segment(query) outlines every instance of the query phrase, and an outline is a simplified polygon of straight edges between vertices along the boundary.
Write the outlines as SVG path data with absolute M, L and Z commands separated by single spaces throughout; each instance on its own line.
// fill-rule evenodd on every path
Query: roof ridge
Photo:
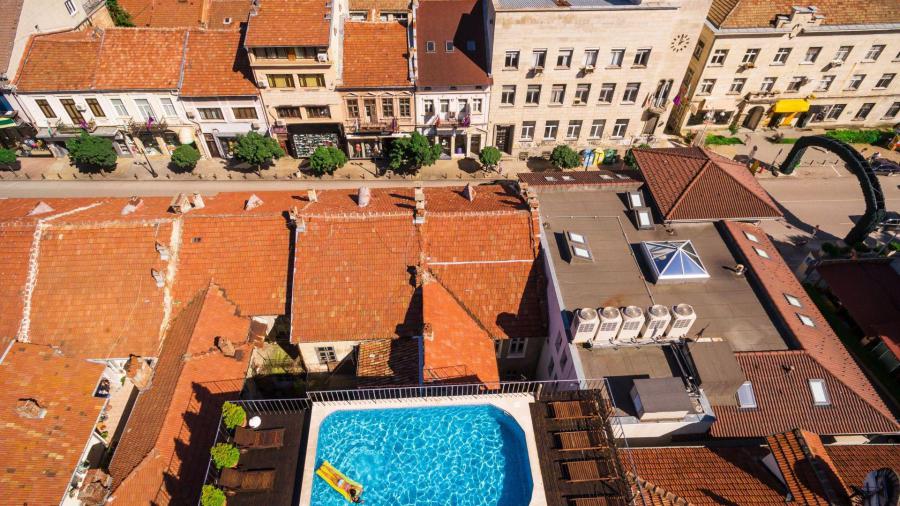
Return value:
M 718 163 L 712 157 L 708 157 L 709 160 L 719 171 L 744 188 L 757 200 L 767 207 L 779 213 L 782 212 L 773 205 L 773 202 L 767 202 L 766 199 L 761 198 L 757 193 L 723 166 Z M 716 156 L 722 158 L 721 162 L 734 164 L 735 168 L 743 170 L 744 168 L 737 163 L 731 160 L 728 160 L 716 154 Z M 765 193 L 765 188 L 760 187 Z
M 100 40 L 97 46 L 97 50 L 94 62 L 93 63 L 91 71 L 91 75 L 89 89 L 96 89 L 97 68 L 99 67 L 99 63 L 101 58 L 103 47 L 105 42 L 106 30 L 100 29 Z
M 686 198 L 687 195 L 700 179 L 702 175 L 704 175 L 713 161 L 707 158 L 707 160 L 698 172 L 684 188 L 679 196 L 666 213 L 663 214 L 668 215 L 673 214 Z
M 456 294 L 441 281 L 441 279 L 428 267 L 426 262 L 426 269 L 428 273 L 437 284 L 446 291 L 461 309 L 470 317 L 472 321 L 488 335 L 488 337 L 494 340 L 500 340 L 498 337 L 493 335 L 480 320 Z M 424 318 L 424 310 L 423 312 L 423 320 Z M 423 307 L 424 305 L 424 299 L 423 301 Z

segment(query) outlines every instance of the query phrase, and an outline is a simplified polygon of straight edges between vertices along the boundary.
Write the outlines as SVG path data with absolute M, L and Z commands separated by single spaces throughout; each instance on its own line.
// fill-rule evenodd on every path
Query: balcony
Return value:
M 655 115 L 660 116 L 664 113 L 668 105 L 668 101 L 666 97 L 656 97 L 651 99 L 647 106 L 646 110 L 650 113 Z
M 471 121 L 471 117 L 467 110 L 459 113 L 452 112 L 442 113 L 436 113 L 426 114 L 425 119 L 425 124 L 436 127 L 453 128 L 470 126 Z
M 376 120 L 365 118 L 351 118 L 344 121 L 345 127 L 349 133 L 360 133 L 399 132 L 399 125 L 396 118 Z

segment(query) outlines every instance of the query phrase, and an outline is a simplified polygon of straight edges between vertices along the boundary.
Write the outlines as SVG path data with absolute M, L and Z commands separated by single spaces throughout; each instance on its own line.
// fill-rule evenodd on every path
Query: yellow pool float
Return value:
M 357 502 L 363 491 L 362 485 L 350 479 L 334 467 L 328 461 L 324 461 L 322 465 L 317 469 L 316 474 L 324 480 L 338 492 L 347 500 L 351 502 Z M 355 492 L 355 495 L 351 495 L 351 490 Z

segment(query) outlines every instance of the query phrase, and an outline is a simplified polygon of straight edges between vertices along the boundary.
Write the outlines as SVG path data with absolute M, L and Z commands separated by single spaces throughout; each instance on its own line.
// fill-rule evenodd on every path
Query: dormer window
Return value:
M 826 406 L 831 404 L 826 384 L 824 379 L 809 379 L 809 385 L 813 400 L 815 406 Z
M 426 52 L 429 53 L 434 53 L 436 50 L 436 46 L 434 41 L 427 41 L 426 44 Z
M 226 17 L 223 19 L 223 23 L 224 25 L 228 25 L 232 24 L 232 20 L 233 21 L 231 17 Z

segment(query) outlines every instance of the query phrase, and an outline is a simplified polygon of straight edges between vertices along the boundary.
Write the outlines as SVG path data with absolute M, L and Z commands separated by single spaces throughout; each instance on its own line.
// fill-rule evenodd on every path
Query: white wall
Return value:
M 470 120 L 470 125 L 487 125 L 490 107 L 490 94 L 489 89 L 481 90 L 439 90 L 425 91 L 420 88 L 416 92 L 416 125 L 433 124 L 435 118 L 427 118 L 424 112 L 424 104 L 426 100 L 432 100 L 435 105 L 435 112 L 444 120 L 448 119 L 440 111 L 440 100 L 450 100 L 450 112 L 459 112 L 459 99 L 468 100 Z M 473 113 L 471 106 L 474 99 L 482 99 L 482 108 L 480 113 Z
M 90 4 L 81 0 L 71 0 L 76 10 L 70 15 L 63 0 L 25 0 L 21 11 L 8 69 L 0 69 L 0 73 L 6 72 L 9 80 L 12 81 L 18 69 L 19 63 L 24 53 L 30 34 L 53 32 L 71 29 L 77 27 L 88 20 L 88 14 L 85 10 L 83 3 Z M 9 15 L 1 12 L 0 15 Z
M 74 124 L 59 100 L 71 98 L 84 109 L 81 113 L 87 121 L 94 120 L 98 126 L 124 126 L 131 120 L 142 122 L 147 121 L 141 114 L 135 100 L 140 99 L 148 100 L 158 120 L 164 120 L 170 125 L 189 125 L 183 105 L 177 96 L 169 93 L 151 92 L 130 92 L 92 92 L 40 94 L 20 94 L 19 99 L 23 106 L 27 108 L 29 114 L 34 120 L 35 127 L 43 127 L 54 126 L 60 121 L 66 124 Z M 35 102 L 39 99 L 46 99 L 55 112 L 57 118 L 47 119 Z M 106 117 L 95 116 L 86 103 L 87 98 L 97 98 Z M 112 104 L 112 99 L 121 99 L 127 111 L 127 115 L 120 115 Z M 175 115 L 166 115 L 161 99 L 170 99 L 175 109 Z

